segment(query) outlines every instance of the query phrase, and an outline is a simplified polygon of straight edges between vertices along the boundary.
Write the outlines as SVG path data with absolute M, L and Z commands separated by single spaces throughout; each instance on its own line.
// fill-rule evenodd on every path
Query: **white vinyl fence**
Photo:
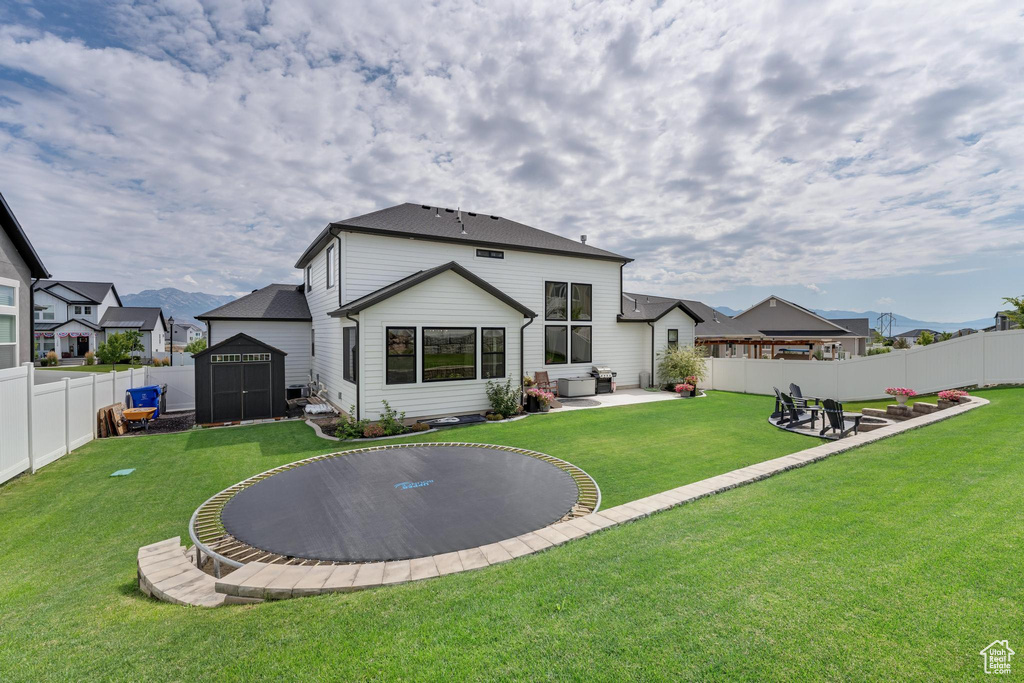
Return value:
M 194 409 L 194 366 L 134 369 L 108 373 L 86 373 L 73 371 L 37 370 L 30 362 L 20 367 L 0 371 L 0 484 L 25 471 L 33 472 L 96 438 L 97 413 L 99 408 L 123 401 L 127 388 L 159 384 L 167 384 L 167 412 Z
M 804 394 L 846 401 L 885 398 L 886 387 L 908 387 L 920 393 L 928 393 L 950 388 L 979 385 L 1024 383 L 1024 329 L 998 332 L 978 333 L 926 346 L 840 361 L 724 359 L 709 359 L 708 374 L 702 385 L 712 389 L 745 393 L 774 395 L 773 386 L 788 393 L 790 382 L 799 385 Z

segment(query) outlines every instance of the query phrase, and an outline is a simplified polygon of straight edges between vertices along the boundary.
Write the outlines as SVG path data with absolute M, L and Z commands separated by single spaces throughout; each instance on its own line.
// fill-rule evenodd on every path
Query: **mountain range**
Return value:
M 928 329 L 940 332 L 946 331 L 953 332 L 965 328 L 979 329 L 990 326 L 995 322 L 992 317 L 960 322 L 940 322 L 919 320 L 898 314 L 893 315 L 892 335 L 914 329 Z M 810 309 L 819 316 L 830 319 L 837 318 L 868 318 L 871 329 L 877 329 L 878 319 L 881 313 L 877 311 L 858 311 L 827 309 Z M 734 316 L 742 311 L 723 306 L 715 306 L 717 310 L 730 316 Z
M 176 323 L 190 322 L 204 327 L 194 317 L 235 300 L 237 297 L 229 295 L 218 295 L 199 292 L 187 292 L 174 288 L 168 288 L 144 290 L 138 293 L 121 295 L 122 304 L 126 306 L 161 307 L 166 318 L 173 317 Z

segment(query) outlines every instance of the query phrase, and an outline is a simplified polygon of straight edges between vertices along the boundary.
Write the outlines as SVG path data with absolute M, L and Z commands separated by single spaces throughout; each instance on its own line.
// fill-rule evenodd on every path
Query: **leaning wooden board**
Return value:
M 118 403 L 101 408 L 98 412 L 98 424 L 100 436 L 103 437 L 126 434 L 128 431 L 128 426 L 123 414 L 125 407 L 123 403 Z

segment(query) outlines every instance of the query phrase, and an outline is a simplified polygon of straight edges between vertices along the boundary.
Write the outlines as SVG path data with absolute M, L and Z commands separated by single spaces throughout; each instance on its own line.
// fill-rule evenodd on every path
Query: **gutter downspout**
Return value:
M 656 382 L 655 373 L 656 372 L 655 365 L 655 328 L 654 323 L 648 321 L 647 323 L 651 329 L 651 386 L 655 386 Z
M 531 317 L 528 322 L 521 326 L 520 331 L 520 380 L 521 400 L 525 393 L 525 381 L 524 358 L 524 329 L 534 322 L 535 317 Z
M 619 299 L 620 303 L 620 309 L 619 313 L 620 317 L 624 315 L 623 302 L 623 274 L 626 263 L 624 262 L 620 264 L 620 295 Z
M 338 300 L 339 309 L 343 305 L 342 298 L 342 286 L 341 281 L 342 269 L 341 264 L 342 260 L 341 249 L 340 236 L 339 234 L 335 234 L 337 245 L 337 272 Z
M 34 326 L 35 319 L 34 302 L 34 295 L 35 287 L 41 278 L 34 278 L 29 293 L 29 319 L 30 323 L 29 350 L 30 361 L 34 363 L 35 359 Z M 17 359 L 16 367 L 20 363 L 20 359 Z
M 360 384 L 361 374 L 358 369 L 360 353 L 361 351 L 359 341 L 359 321 L 352 318 L 350 314 L 346 312 L 346 318 L 355 323 L 356 337 L 356 356 L 355 360 L 356 364 L 355 370 L 356 400 L 356 415 L 354 416 L 357 421 L 360 419 L 360 392 L 361 394 Z M 339 288 L 340 291 L 340 283 Z

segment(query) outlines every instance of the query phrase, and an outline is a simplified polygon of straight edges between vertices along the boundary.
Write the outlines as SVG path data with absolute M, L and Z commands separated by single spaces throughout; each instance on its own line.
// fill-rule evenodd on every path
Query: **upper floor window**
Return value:
M 573 321 L 592 321 L 592 285 L 586 284 L 572 283 L 572 302 L 571 313 Z
M 54 308 L 54 304 L 48 304 L 46 305 L 42 305 L 42 310 L 36 310 L 34 314 L 35 321 L 52 321 L 55 319 Z
M 504 252 L 499 250 L 477 249 L 476 254 L 477 257 L 487 258 L 504 259 Z
M 678 348 L 678 329 L 667 329 L 667 345 L 669 349 L 673 349 Z
M 565 282 L 545 282 L 545 316 L 547 320 L 554 320 L 563 321 L 567 320 L 567 296 L 568 284 Z
M 17 306 L 16 297 L 16 288 L 12 286 L 0 285 L 0 306 Z
M 335 250 L 334 244 L 328 247 L 326 254 L 326 285 L 328 289 L 334 286 L 335 255 L 334 248 Z
M 343 378 L 347 381 L 353 384 L 357 382 L 358 374 L 357 367 L 358 355 L 357 328 L 353 326 L 343 328 Z
M 76 305 L 74 308 L 74 313 L 77 315 L 91 315 L 92 311 L 92 306 L 84 306 Z

